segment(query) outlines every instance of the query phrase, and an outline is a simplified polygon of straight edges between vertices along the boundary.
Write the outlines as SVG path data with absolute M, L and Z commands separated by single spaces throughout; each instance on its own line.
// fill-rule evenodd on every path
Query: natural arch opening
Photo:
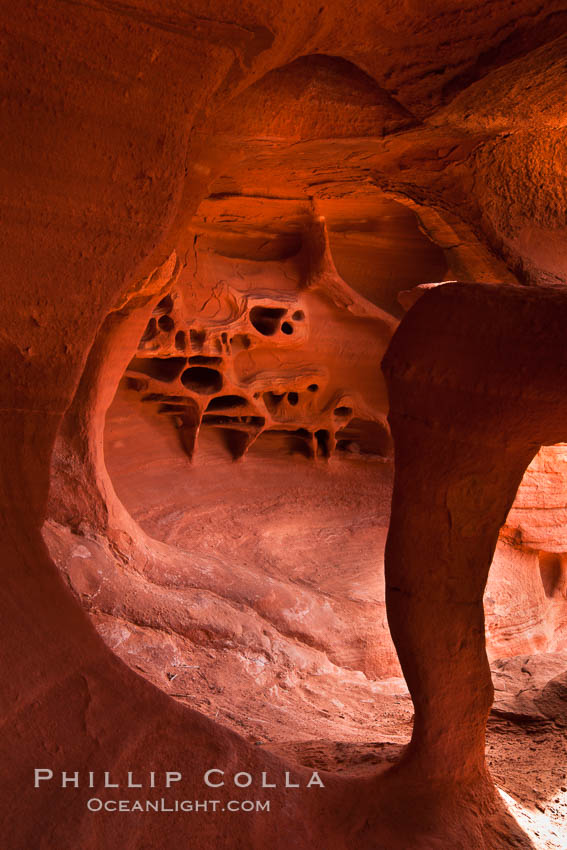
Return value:
M 376 282 L 371 303 L 337 274 L 330 246 L 335 238 L 319 223 L 303 217 L 300 252 L 279 260 L 251 259 L 247 230 L 243 228 L 241 258 L 232 234 L 230 256 L 225 255 L 226 225 L 201 235 L 200 275 L 185 269 L 149 317 L 106 418 L 105 459 L 116 494 L 148 537 L 176 548 L 175 567 L 164 571 L 160 557 L 147 571 L 159 602 L 140 601 L 130 613 L 113 616 L 119 585 L 102 606 L 85 589 L 82 563 L 72 573 L 97 625 L 118 653 L 161 688 L 255 739 L 276 742 L 290 738 L 289 710 L 301 720 L 293 734 L 363 741 L 368 729 L 390 743 L 407 741 L 411 725 L 411 705 L 389 634 L 383 588 L 383 557 L 393 480 L 392 444 L 386 420 L 387 402 L 376 365 L 381 359 L 397 320 L 379 305 L 392 296 Z M 522 653 L 558 650 L 561 630 L 550 636 L 548 620 L 528 580 L 512 606 L 504 590 L 512 568 L 529 574 L 529 554 L 518 554 L 504 533 L 487 591 L 487 621 L 490 657 L 496 661 Z M 411 239 L 426 239 L 400 205 L 378 201 L 376 218 L 385 211 L 415 228 Z M 363 224 L 373 263 L 384 244 L 384 226 L 371 229 Z M 333 286 L 321 287 L 313 258 L 333 269 Z M 196 585 L 182 611 L 174 600 L 180 585 Z M 532 610 L 532 625 L 517 630 L 518 610 Z M 435 271 L 443 266 L 443 256 L 429 244 Z M 268 335 L 258 316 L 277 322 Z M 376 729 L 376 711 L 392 718 Z M 404 293 L 409 283 L 399 276 L 396 286 Z M 356 297 L 357 316 L 344 305 Z M 202 299 L 213 278 L 214 297 Z M 294 335 L 281 332 L 285 321 L 294 327 Z M 395 245 L 387 245 L 387 257 L 395 256 Z M 210 221 L 210 200 L 203 203 Z M 357 272 L 365 255 L 359 250 Z M 218 596 L 222 613 L 214 613 Z M 186 349 L 179 355 L 181 334 Z
M 383 593 L 382 557 L 393 473 L 384 381 L 377 367 L 402 314 L 441 279 L 509 280 L 510 275 L 461 222 L 393 191 L 384 196 L 372 176 L 364 178 L 369 195 L 352 190 L 368 170 L 357 163 L 341 189 L 328 180 L 310 182 L 312 175 L 335 163 L 336 150 L 320 133 L 321 116 L 315 110 L 307 123 L 318 143 L 264 150 L 262 137 L 245 140 L 237 173 L 220 172 L 185 236 L 183 262 L 174 254 L 167 287 L 160 269 L 135 293 L 123 313 L 145 315 L 137 336 L 119 349 L 134 356 L 111 379 L 124 375 L 115 403 L 126 431 L 106 447 L 108 471 L 103 460 L 101 416 L 89 448 L 100 527 L 110 530 L 68 558 L 61 529 L 50 528 L 52 550 L 106 641 L 126 661 L 174 698 L 301 762 L 310 759 L 303 742 L 314 735 L 326 742 L 316 755 L 335 771 L 340 760 L 337 739 L 350 741 L 356 771 L 364 761 L 372 772 L 399 757 L 413 727 L 413 739 L 399 766 L 410 770 L 416 749 L 437 756 L 426 768 L 437 780 L 451 768 L 476 781 L 482 775 L 484 730 L 491 680 L 486 678 L 481 597 L 464 626 L 476 622 L 470 655 L 470 680 L 482 684 L 479 704 L 461 728 L 454 721 L 428 744 L 421 715 L 412 723 L 409 697 L 390 640 Z M 429 662 L 425 646 L 401 646 L 416 708 L 445 704 L 467 718 L 469 688 L 459 688 Z M 414 119 L 372 83 L 361 99 L 371 124 L 380 113 L 391 127 L 411 127 Z M 311 85 L 302 90 L 303 106 L 326 91 L 326 75 L 344 74 L 345 64 L 327 60 L 306 63 L 315 71 Z M 138 413 L 152 431 L 130 456 L 133 394 Z M 518 647 L 519 632 L 493 643 L 489 616 L 489 650 L 497 662 Z M 230 138 L 242 104 L 237 97 L 215 131 Z M 446 733 L 464 744 L 444 759 L 436 745 Z M 431 677 L 427 700 L 415 690 L 415 665 Z M 298 63 L 271 77 L 293 90 Z M 264 538 L 259 543 L 242 517 L 253 517 Z M 534 644 L 540 650 L 555 644 L 541 629 Z M 318 495 L 326 497 L 316 521 L 309 519 Z M 105 358 L 116 352 L 101 333 L 99 340 Z M 372 573 L 357 576 L 351 572 L 372 559 Z M 364 475 L 373 463 L 385 473 L 372 474 L 365 492 Z M 215 517 L 210 494 L 222 499 L 222 515 Z M 181 475 L 192 462 L 191 491 Z M 424 640 L 431 639 L 430 623 L 418 628 Z M 153 487 L 161 499 L 141 503 Z M 284 507 L 284 531 L 273 518 Z M 335 530 L 347 517 L 351 522 L 337 537 Z M 165 441 L 158 435 L 157 422 L 168 429 Z M 120 458 L 113 469 L 109 458 L 115 448 Z M 272 196 L 262 194 L 268 174 Z M 289 142 L 295 128 L 280 129 Z M 252 94 L 263 98 L 263 80 Z M 226 520 L 226 504 L 232 499 L 234 509 Z M 439 538 L 444 544 L 447 530 L 442 522 Z M 107 320 L 121 322 L 121 309 Z M 389 598 L 390 624 L 396 607 Z M 236 478 L 234 460 L 243 461 Z M 273 558 L 284 547 L 287 558 Z
M 257 774 L 267 762 L 283 774 L 290 761 L 254 746 L 214 719 L 238 728 L 241 695 L 250 696 L 248 737 L 284 727 L 297 738 L 312 731 L 289 723 L 318 716 L 316 730 L 337 744 L 331 761 L 307 744 L 295 752 L 298 761 L 332 764 L 328 790 L 314 795 L 274 790 L 274 810 L 247 823 L 247 814 L 201 818 L 191 839 L 200 850 L 219 844 L 308 848 L 509 847 L 529 844 L 502 815 L 485 768 L 484 735 L 491 698 L 482 595 L 495 545 L 496 557 L 485 602 L 490 655 L 523 649 L 496 672 L 496 718 L 534 792 L 546 752 L 560 744 L 566 674 L 554 676 L 549 652 L 564 635 L 564 500 L 552 481 L 563 479 L 557 441 L 566 439 L 565 290 L 566 270 L 564 150 L 565 12 L 533 0 L 465 4 L 236 3 L 219 12 L 208 3 L 32 4 L 33 14 L 7 3 L 2 17 L 10 57 L 5 85 L 4 278 L 2 463 L 6 759 L 12 779 L 4 789 L 8 846 L 184 845 L 189 822 L 183 812 L 134 819 L 91 815 L 75 792 L 37 793 L 28 780 L 38 753 L 62 769 L 166 767 L 190 752 L 195 773 L 222 749 Z M 399 693 L 385 685 L 374 601 L 363 598 L 373 577 L 347 572 L 373 554 L 380 471 L 364 486 L 365 469 L 389 470 L 390 433 L 377 413 L 369 365 L 392 325 L 407 308 L 385 363 L 397 454 L 385 571 L 390 622 L 416 709 L 412 744 L 391 771 L 383 768 L 399 753 L 373 742 L 355 763 L 339 735 L 367 711 L 364 732 L 393 727 Z M 162 495 L 136 523 L 115 494 L 125 481 L 104 463 L 104 417 L 121 378 L 124 446 L 113 445 L 131 482 L 143 473 Z M 193 511 L 195 534 L 178 546 L 151 537 L 140 527 L 156 521 L 167 502 L 172 526 Z M 50 458 L 57 431 L 46 538 L 67 582 L 117 656 L 104 647 L 56 572 L 37 531 L 45 516 Z M 305 355 L 329 314 L 351 328 L 334 349 L 320 332 L 328 373 Z M 553 782 L 538 803 L 545 821 L 559 820 L 564 777 L 547 764 Z M 500 755 L 493 761 L 491 727 L 487 755 L 498 787 L 510 789 Z M 214 493 L 238 501 L 233 512 L 214 519 Z M 148 427 L 148 442 L 131 445 L 138 416 Z M 519 499 L 500 533 L 522 474 L 531 462 Z M 157 682 L 163 692 L 132 673 L 117 655 Z M 195 488 L 186 493 L 181 473 L 191 463 Z M 195 695 L 209 718 L 183 708 Z M 253 290 L 256 327 L 242 304 Z M 235 557 L 219 557 L 228 535 Z M 508 684 L 522 680 L 530 686 L 512 695 Z M 462 283 L 418 290 L 449 278 Z M 264 714 L 275 700 L 280 720 Z M 198 222 L 189 221 L 204 196 Z
M 368 299 L 338 273 L 332 251 L 335 238 L 311 204 L 300 206 L 301 249 L 280 259 L 254 258 L 258 221 L 251 246 L 247 233 L 227 236 L 224 227 L 211 228 L 210 198 L 204 202 L 208 227 L 195 221 L 196 266 L 173 264 L 153 311 L 154 294 L 136 296 L 130 317 L 141 325 L 128 346 L 111 347 L 102 333 L 102 351 L 120 352 L 123 377 L 106 419 L 105 468 L 97 439 L 86 456 L 96 471 L 100 530 L 112 512 L 113 534 L 95 533 L 77 544 L 76 531 L 50 522 L 45 531 L 52 554 L 108 644 L 125 661 L 176 700 L 196 708 L 260 744 L 300 761 L 309 758 L 304 741 L 317 740 L 317 757 L 334 770 L 339 760 L 336 741 L 349 741 L 354 765 L 364 761 L 372 770 L 398 757 L 413 728 L 411 701 L 396 658 L 387 623 L 382 571 L 394 471 L 383 380 L 376 368 L 399 321 L 385 306 L 392 293 L 378 277 Z M 517 611 L 532 604 L 528 583 L 513 607 L 505 593 L 511 569 L 531 570 L 535 560 L 503 535 L 487 591 L 487 634 L 497 694 L 494 716 L 509 719 L 516 710 L 518 693 L 510 696 L 509 679 L 520 652 L 530 651 L 530 664 L 564 665 L 564 607 L 555 606 L 529 628 L 514 621 Z M 397 278 L 399 313 L 427 290 L 427 281 Z M 377 207 L 394 211 L 415 239 L 426 239 L 413 213 L 381 199 Z M 435 268 L 451 266 L 431 242 Z M 63 456 L 55 461 L 76 471 L 75 460 Z M 87 380 L 84 393 L 98 395 Z M 67 439 L 75 441 L 70 418 Z

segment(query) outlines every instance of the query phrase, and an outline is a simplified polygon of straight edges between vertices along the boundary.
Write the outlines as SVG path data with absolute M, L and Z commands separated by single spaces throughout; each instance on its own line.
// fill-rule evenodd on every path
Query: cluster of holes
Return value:
M 279 330 L 286 335 L 292 335 L 294 331 L 294 326 L 289 320 L 281 321 L 287 314 L 287 309 L 283 308 L 268 307 L 257 305 L 251 309 L 249 316 L 252 325 L 259 333 L 265 336 L 272 336 Z M 296 310 L 291 317 L 294 321 L 303 321 L 305 317 L 303 310 Z
M 268 410 L 273 414 L 277 412 L 285 398 L 290 406 L 294 407 L 298 405 L 299 401 L 299 394 L 296 390 L 286 391 L 280 393 L 272 391 L 268 391 L 263 394 L 264 401 Z M 337 416 L 346 416 L 352 414 L 351 408 L 342 407 L 335 410 Z M 317 392 L 319 388 L 317 384 L 310 384 L 306 389 L 311 393 Z M 255 393 L 254 397 L 259 399 L 260 393 Z
M 293 334 L 295 328 L 290 320 L 283 320 L 289 311 L 285 308 L 256 305 L 251 310 L 249 316 L 252 325 L 260 333 L 265 336 L 272 336 L 279 330 L 285 335 L 289 336 Z M 175 322 L 170 314 L 173 309 L 174 301 L 172 295 L 168 294 L 162 298 L 156 306 L 140 341 L 141 347 L 152 341 L 161 333 L 171 334 L 175 329 Z M 207 336 L 205 329 L 190 328 L 189 333 L 189 340 L 191 348 L 202 352 Z M 238 334 L 229 339 L 233 353 L 251 348 L 251 339 L 245 334 Z M 185 351 L 187 347 L 187 334 L 181 329 L 175 336 L 175 348 L 179 351 Z M 221 354 L 223 346 L 228 349 L 229 341 L 227 332 L 222 332 L 221 339 L 215 339 L 216 350 Z M 292 320 L 299 322 L 304 320 L 305 316 L 303 310 L 295 310 L 292 315 Z
M 180 378 L 185 388 L 199 395 L 210 396 L 222 390 L 224 380 L 219 368 L 222 364 L 223 357 L 198 354 L 188 357 L 166 357 L 134 358 L 129 367 L 131 371 L 168 383 Z M 335 419 L 344 421 L 336 435 L 338 449 L 367 453 L 387 454 L 389 438 L 384 428 L 375 423 L 352 419 L 354 409 L 346 405 L 339 405 L 333 411 Z M 231 415 L 224 412 L 248 407 L 248 399 L 238 395 L 220 395 L 209 400 L 202 423 L 230 429 L 248 425 L 260 429 L 266 424 L 263 417 L 247 415 Z M 294 333 L 292 321 L 283 318 L 289 313 L 286 308 L 255 306 L 250 310 L 250 320 L 255 329 L 264 336 L 272 336 L 279 331 L 288 336 Z M 151 392 L 143 397 L 143 401 L 160 402 L 160 412 L 173 414 L 179 425 L 198 425 L 199 409 L 194 402 L 183 396 L 171 396 Z M 331 435 L 327 429 L 321 428 L 312 433 L 303 427 L 286 433 L 295 450 L 301 443 L 303 453 L 315 451 L 317 455 L 328 457 L 331 450 Z M 161 332 L 170 333 L 175 329 L 175 323 L 170 314 L 174 303 L 171 295 L 167 295 L 158 303 L 142 337 L 142 343 L 152 340 Z M 280 392 L 263 392 L 264 403 L 271 413 L 275 415 L 285 398 L 292 408 L 299 404 L 299 393 L 294 390 Z M 221 354 L 223 345 L 234 352 L 250 349 L 251 339 L 247 334 L 237 334 L 229 339 L 228 334 L 223 332 L 220 339 L 215 340 L 217 349 Z M 541 565 L 546 592 L 553 593 L 563 577 L 557 579 L 558 565 L 550 560 Z M 208 333 L 203 329 L 191 328 L 188 333 L 191 348 L 202 352 Z M 127 387 L 140 391 L 148 390 L 148 382 L 143 377 L 127 376 Z M 179 351 L 187 350 L 187 333 L 180 330 L 175 335 L 175 348 Z M 290 319 L 300 323 L 305 317 L 303 310 L 295 310 Z M 309 393 L 315 393 L 320 389 L 318 383 L 311 383 L 306 388 Z M 261 392 L 254 392 L 254 398 L 260 398 Z
M 167 295 L 161 299 L 153 311 L 153 315 L 150 319 L 142 337 L 140 341 L 140 345 L 150 342 L 158 336 L 160 332 L 171 333 L 175 326 L 175 322 L 169 314 L 173 308 L 173 299 L 171 295 Z M 178 344 L 176 338 L 176 347 L 179 349 L 185 347 Z

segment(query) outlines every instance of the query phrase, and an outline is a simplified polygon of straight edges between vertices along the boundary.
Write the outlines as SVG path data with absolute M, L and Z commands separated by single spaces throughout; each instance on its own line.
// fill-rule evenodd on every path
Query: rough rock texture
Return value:
M 187 764 L 184 795 L 198 800 L 203 770 L 220 760 L 241 770 L 284 772 L 292 766 L 288 755 L 262 752 L 229 729 L 172 699 L 126 667 L 104 643 L 65 582 L 40 534 L 47 514 L 68 536 L 79 533 L 140 578 L 132 590 L 126 576 L 120 606 L 160 606 L 147 575 L 168 563 L 118 500 L 105 466 L 103 444 L 105 414 L 158 302 L 175 289 L 195 255 L 195 217 L 201 201 L 236 196 L 299 202 L 323 216 L 320 204 L 365 198 L 403 203 L 445 255 L 442 280 L 542 283 L 565 281 L 563 148 L 565 68 L 561 58 L 567 3 L 523 0 L 371 4 L 348 0 L 319 4 L 143 0 L 73 4 L 18 0 L 3 8 L 2 152 L 2 350 L 5 372 L 1 390 L 2 599 L 4 630 L 1 755 L 5 845 L 15 848 L 169 847 L 187 842 L 187 815 L 88 815 L 83 791 L 31 788 L 30 777 L 39 760 L 57 770 L 112 770 L 124 780 L 128 770 L 169 770 Z M 261 817 L 202 815 L 192 846 L 334 848 L 527 847 L 528 840 L 494 792 L 483 766 L 483 731 L 491 697 L 484 648 L 482 592 L 499 531 L 523 473 L 540 444 L 565 441 L 564 295 L 535 288 L 509 290 L 450 285 L 427 292 L 408 313 L 387 359 L 397 466 L 387 563 L 389 620 L 417 712 L 411 748 L 398 766 L 362 777 L 325 774 L 327 788 L 293 796 L 280 786 L 271 792 L 272 810 Z M 561 591 L 553 549 L 539 549 L 548 587 Z M 86 598 L 93 586 L 75 562 L 71 572 Z M 430 277 L 419 275 L 387 290 L 388 299 Z M 312 114 L 294 122 L 294 99 Z M 268 96 L 283 109 L 257 112 Z M 219 622 L 216 597 L 211 607 L 211 633 Z M 403 531 L 415 523 L 421 546 Z M 338 275 L 354 286 L 337 260 Z M 304 782 L 310 770 L 293 767 Z M 409 408 L 421 423 L 404 418 Z M 359 276 L 369 283 L 368 264 Z
M 181 274 L 176 288 L 158 301 L 126 373 L 126 386 L 175 422 L 187 455 L 192 459 L 201 427 L 219 428 L 234 459 L 242 458 L 262 435 L 279 432 L 291 446 L 298 445 L 311 457 L 327 457 L 356 445 L 357 450 L 384 456 L 391 454 L 391 442 L 386 421 L 387 401 L 385 389 L 375 366 L 383 354 L 396 323 L 392 317 L 353 290 L 338 276 L 331 256 L 324 221 L 313 222 L 310 232 L 304 236 L 303 254 L 295 264 L 300 275 L 296 282 L 284 263 L 278 268 L 260 266 L 253 277 L 246 276 L 241 266 L 216 272 L 217 281 L 205 301 L 196 307 L 194 272 L 192 290 Z M 212 277 L 211 262 L 205 273 Z
M 390 383 L 390 420 L 396 445 L 396 473 L 386 556 L 387 609 L 392 634 L 417 712 L 413 735 L 406 759 L 416 761 L 424 771 L 443 774 L 458 750 L 464 775 L 484 770 L 483 731 L 493 694 L 484 647 L 484 622 L 482 597 L 499 530 L 506 517 L 523 474 L 541 443 L 556 443 L 565 429 L 562 390 L 566 367 L 558 351 L 564 308 L 562 291 L 549 289 L 535 295 L 514 288 L 446 285 L 425 293 L 399 328 L 383 364 Z M 437 662 L 423 671 L 418 653 L 424 650 Z M 431 619 L 432 605 L 445 613 L 436 620 Z M 470 719 L 465 727 L 456 718 L 462 715 Z M 516 343 L 520 333 L 525 341 L 521 351 Z M 480 333 L 481 310 L 487 318 Z M 431 572 L 423 555 L 437 567 Z M 501 332 L 498 340 L 492 337 L 494 327 Z

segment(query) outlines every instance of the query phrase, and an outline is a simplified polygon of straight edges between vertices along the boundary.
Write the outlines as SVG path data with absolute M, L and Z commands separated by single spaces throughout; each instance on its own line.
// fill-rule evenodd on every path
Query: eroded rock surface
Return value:
M 181 594 L 176 608 L 155 589 L 159 570 L 173 586 L 182 574 L 179 563 L 143 533 L 116 496 L 103 459 L 104 416 L 157 303 L 183 285 L 181 275 L 206 242 L 209 222 L 193 220 L 201 204 L 247 217 L 253 206 L 299 204 L 330 218 L 321 205 L 363 205 L 401 203 L 445 256 L 401 226 L 404 245 L 418 245 L 427 274 L 390 275 L 386 263 L 373 278 L 375 262 L 365 260 L 351 279 L 346 268 L 369 237 L 330 227 L 340 276 L 369 301 L 399 317 L 396 294 L 420 283 L 447 279 L 531 284 L 522 294 L 529 313 L 539 309 L 539 284 L 566 282 L 564 235 L 565 3 L 518 0 L 408 4 L 249 2 L 103 2 L 87 4 L 11 3 L 1 9 L 5 48 L 3 100 L 2 263 L 3 323 L 0 341 L 6 377 L 1 386 L 3 660 L 2 759 L 9 781 L 2 787 L 5 841 L 11 847 L 93 848 L 178 845 L 187 841 L 187 815 L 118 819 L 111 813 L 89 817 L 79 796 L 61 796 L 60 788 L 39 797 L 28 783 L 40 752 L 57 770 L 114 770 L 165 769 L 182 760 L 199 773 L 222 755 L 243 769 L 286 771 L 289 755 L 261 752 L 218 722 L 177 703 L 127 668 L 98 636 L 43 543 L 40 531 L 48 514 L 71 551 L 62 558 L 86 608 L 103 600 L 114 616 L 174 617 L 189 632 L 192 625 Z M 425 771 L 409 766 L 362 777 L 327 775 L 326 793 L 292 797 L 275 790 L 273 812 L 251 822 L 245 814 L 202 819 L 192 839 L 199 850 L 215 846 L 334 848 L 502 848 L 530 846 L 528 839 L 499 801 L 486 774 L 455 787 L 454 776 L 470 769 L 469 754 L 482 774 L 483 717 L 490 702 L 483 663 L 482 574 L 447 572 L 455 551 L 428 575 L 414 559 L 409 591 L 420 594 L 428 576 L 426 614 L 410 617 L 416 635 L 397 638 L 403 653 L 415 648 L 412 683 L 420 713 L 416 727 Z M 540 442 L 564 442 L 564 430 L 532 430 L 552 397 L 548 425 L 559 418 L 564 398 L 561 345 L 548 351 L 549 339 L 565 339 L 553 311 L 535 329 L 535 339 L 509 305 L 492 315 L 487 328 L 517 353 L 531 351 L 524 376 L 538 376 L 537 400 L 526 398 L 522 434 L 535 454 Z M 452 480 L 449 506 L 455 542 L 476 524 L 489 535 L 474 548 L 478 568 L 487 571 L 500 526 L 524 468 L 518 461 L 516 479 L 492 490 L 490 529 L 482 521 L 479 490 Z M 472 601 L 476 618 L 463 656 L 473 658 L 465 688 L 458 678 L 440 689 L 438 671 L 452 672 L 452 653 L 442 646 L 448 587 Z M 526 515 L 520 524 L 534 545 L 522 548 L 520 562 L 540 558 L 551 605 L 561 602 L 563 548 Z M 437 510 L 424 524 L 427 554 L 440 554 L 450 535 L 438 472 L 451 456 L 444 432 L 425 459 L 438 458 L 426 485 L 435 489 Z M 296 254 L 298 228 L 271 237 L 227 237 L 243 266 L 257 252 L 279 260 Z M 495 355 L 458 400 L 469 419 L 468 394 L 483 399 L 476 412 L 499 408 L 489 386 L 502 375 Z M 429 724 L 436 711 L 449 728 L 469 726 L 443 763 Z M 204 642 L 224 630 L 224 607 L 212 593 Z M 484 311 L 466 334 L 456 312 L 454 338 L 469 341 L 487 324 Z M 460 347 L 453 341 L 440 365 L 443 375 L 451 374 Z M 443 337 L 446 325 L 415 361 L 423 365 Z M 431 650 L 431 622 L 436 619 L 443 660 Z M 508 434 L 510 419 L 494 417 L 491 431 Z M 465 694 L 483 692 L 470 720 Z M 475 438 L 488 435 L 484 415 L 477 417 Z M 185 793 L 198 799 L 200 783 L 192 776 Z M 104 582 L 85 567 L 99 557 Z M 471 621 L 457 608 L 454 620 L 470 630 Z M 424 780 L 435 766 L 449 781 Z M 195 293 L 210 296 L 214 274 Z M 432 390 L 429 411 L 435 422 L 437 397 Z M 425 693 L 431 716 L 423 727 Z M 187 408 L 193 390 L 180 390 Z M 242 611 L 231 604 L 232 625 Z M 121 631 L 109 624 L 117 646 Z
M 201 427 L 219 428 L 234 459 L 241 458 L 261 436 L 277 431 L 292 448 L 298 446 L 309 456 L 331 457 L 337 450 L 354 450 L 386 457 L 391 455 L 391 443 L 386 419 L 387 401 L 382 379 L 375 370 L 397 323 L 395 319 L 352 289 L 337 274 L 330 252 L 326 229 L 321 219 L 304 234 L 302 251 L 296 262 L 260 263 L 246 275 L 241 264 L 210 254 L 206 269 L 180 275 L 177 286 L 157 303 L 126 373 L 126 387 L 139 393 L 143 402 L 155 405 L 175 422 L 187 455 L 192 459 Z M 214 274 L 217 280 L 210 293 L 197 303 L 195 278 L 205 292 L 203 279 Z

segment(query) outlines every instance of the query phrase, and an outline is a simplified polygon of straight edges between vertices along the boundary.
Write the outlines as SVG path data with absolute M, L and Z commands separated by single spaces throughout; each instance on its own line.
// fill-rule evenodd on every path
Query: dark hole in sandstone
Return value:
M 183 331 L 177 331 L 175 338 L 175 347 L 179 350 L 185 350 L 186 346 L 186 333 Z
M 189 357 L 189 361 L 188 361 L 190 365 L 205 365 L 214 366 L 222 364 L 222 358 L 217 356 L 194 355 L 194 356 Z
M 216 370 L 203 366 L 192 366 L 185 371 L 181 377 L 181 381 L 185 387 L 197 393 L 206 395 L 216 393 L 222 388 L 223 380 L 221 374 Z
M 548 598 L 567 597 L 567 566 L 563 561 L 560 554 L 541 551 L 539 555 L 539 565 L 541 578 L 545 593 Z
M 151 318 L 148 324 L 140 341 L 140 344 L 150 341 L 156 337 L 158 333 L 158 331 L 155 318 Z
M 380 423 L 358 419 L 354 419 L 336 433 L 337 445 L 338 450 L 348 451 L 352 453 L 372 454 L 387 457 L 392 455 L 392 443 L 391 438 L 386 427 Z
M 134 358 L 128 367 L 130 371 L 139 372 L 157 380 L 165 382 L 171 382 L 177 378 L 182 370 L 186 363 L 186 358 L 179 357 L 161 358 Z
M 352 415 L 353 411 L 351 407 L 345 406 L 340 406 L 334 409 L 334 414 L 339 418 L 346 418 Z
M 271 413 L 276 413 L 286 393 L 279 394 L 272 391 L 267 391 L 263 396 L 266 406 Z
M 293 334 L 293 327 L 290 323 L 286 321 L 287 322 L 283 322 L 281 326 L 281 330 L 284 334 L 289 335 Z
M 250 312 L 250 320 L 255 329 L 264 336 L 271 336 L 275 334 L 279 326 L 279 320 L 286 314 L 287 310 L 280 308 L 272 308 L 260 306 L 254 306 Z
M 255 455 L 269 457 L 287 455 L 299 455 L 310 460 L 312 456 L 310 441 L 303 434 L 299 434 L 296 429 L 292 431 L 282 430 L 266 430 L 261 433 L 252 447 L 250 451 Z
M 316 392 L 319 388 L 317 384 L 313 383 L 313 384 L 308 385 L 307 390 L 310 392 Z
M 164 315 L 159 318 L 158 323 L 160 329 L 165 332 L 171 332 L 174 327 L 174 322 L 170 315 Z
M 296 310 L 292 315 L 292 319 L 296 321 L 300 321 L 304 319 L 304 312 L 301 310 Z
M 292 391 L 287 394 L 288 401 L 290 405 L 295 406 L 298 404 L 299 397 L 297 392 L 293 391 Z
M 171 295 L 167 295 L 161 299 L 157 305 L 154 310 L 154 314 L 168 313 L 172 310 L 173 306 L 173 299 Z
M 315 436 L 317 445 L 317 454 L 324 457 L 329 457 L 329 432 L 325 429 L 320 429 L 315 432 Z
M 250 436 L 249 432 L 240 430 L 233 428 L 222 430 L 223 441 L 234 461 L 242 457 L 246 451 L 250 441 Z
M 306 456 L 313 457 L 313 435 L 308 429 L 304 428 L 298 428 L 294 433 L 300 440 L 304 441 L 307 448 Z
M 204 330 L 200 331 L 192 328 L 189 333 L 190 333 L 190 338 L 191 346 L 197 350 L 201 350 L 205 341 L 206 337 L 206 333 Z
M 247 399 L 241 396 L 233 395 L 227 395 L 225 396 L 221 396 L 211 399 L 206 409 L 208 411 L 219 411 L 247 405 Z

